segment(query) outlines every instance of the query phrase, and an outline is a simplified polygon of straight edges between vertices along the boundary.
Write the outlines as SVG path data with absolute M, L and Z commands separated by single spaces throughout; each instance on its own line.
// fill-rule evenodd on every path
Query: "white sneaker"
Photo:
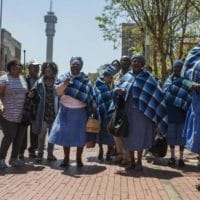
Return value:
M 3 158 L 2 160 L 1 158 L 0 163 L 0 170 L 3 169 L 8 168 L 8 166 Z
M 19 159 L 10 159 L 9 164 L 9 165 L 13 166 L 20 167 L 25 165 L 24 161 Z

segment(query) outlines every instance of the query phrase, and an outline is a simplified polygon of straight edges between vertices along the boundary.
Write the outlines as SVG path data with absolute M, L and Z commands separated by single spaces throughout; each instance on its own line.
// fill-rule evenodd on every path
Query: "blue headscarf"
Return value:
M 74 61 L 78 61 L 80 64 L 82 69 L 83 65 L 83 61 L 81 57 L 71 57 L 70 62 L 70 66 Z
M 131 60 L 135 59 L 139 60 L 144 66 L 146 64 L 146 60 L 144 56 L 143 55 L 135 54 L 137 55 L 133 55 L 131 58 Z
M 117 73 L 117 69 L 113 66 L 110 64 L 106 64 L 105 66 L 104 64 L 103 77 L 108 76 L 113 76 Z
M 182 67 L 184 63 L 182 62 L 184 61 L 179 60 L 175 60 L 173 63 L 173 69 L 179 66 L 181 66 Z

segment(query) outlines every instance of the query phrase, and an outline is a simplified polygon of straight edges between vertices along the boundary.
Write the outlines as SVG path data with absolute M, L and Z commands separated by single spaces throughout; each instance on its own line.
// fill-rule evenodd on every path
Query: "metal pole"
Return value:
M 2 30 L 2 16 L 3 4 L 3 0 L 1 0 L 0 9 L 0 68 L 1 70 L 2 58 L 1 60 L 2 56 L 2 40 L 1 36 Z
M 24 74 L 25 72 L 26 60 L 26 50 L 23 50 L 24 56 L 24 64 L 23 62 Z

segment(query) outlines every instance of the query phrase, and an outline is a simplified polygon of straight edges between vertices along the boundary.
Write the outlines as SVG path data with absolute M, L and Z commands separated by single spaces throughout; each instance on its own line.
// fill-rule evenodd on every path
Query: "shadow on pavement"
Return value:
M 46 167 L 42 166 L 36 166 L 28 164 L 24 165 L 26 166 L 18 167 L 10 167 L 0 171 L 0 176 L 3 176 L 7 174 L 25 174 L 29 172 L 30 171 L 41 171 Z
M 194 172 L 199 173 L 200 172 L 200 168 L 199 167 L 194 165 L 190 165 L 187 163 L 186 162 L 186 166 L 182 168 L 179 168 L 182 172 L 187 173 Z
M 65 175 L 73 176 L 82 175 L 91 175 L 99 173 L 107 169 L 106 168 L 105 166 L 95 165 L 97 164 L 91 165 L 93 164 L 87 165 L 87 162 L 83 162 L 84 166 L 78 169 L 75 163 L 77 162 L 73 160 L 70 160 L 70 166 L 66 168 L 62 167 L 60 167 L 62 160 L 56 160 L 58 161 L 50 162 L 44 162 L 40 163 L 40 165 L 47 166 L 53 169 L 63 171 L 62 173 Z
M 70 176 L 77 178 L 78 178 L 82 177 L 79 175 L 92 175 L 100 173 L 105 170 L 106 170 L 106 167 L 105 166 L 93 165 L 85 165 L 81 168 L 77 168 L 76 166 L 70 166 L 63 171 L 62 174 Z
M 101 164 L 111 165 L 115 165 L 114 161 L 110 160 L 111 161 L 106 161 L 105 157 L 103 160 L 98 160 L 97 156 L 92 157 L 91 155 L 91 157 L 87 157 L 87 162 L 93 162 Z
M 177 177 L 183 177 L 183 173 L 182 175 L 181 172 L 165 170 L 149 168 L 145 166 L 143 167 L 143 171 L 136 171 L 132 170 L 128 171 L 124 170 L 121 170 L 115 173 L 118 174 L 122 176 L 128 176 L 136 178 L 145 177 L 152 177 L 160 179 L 168 179 L 166 180 L 171 179 Z

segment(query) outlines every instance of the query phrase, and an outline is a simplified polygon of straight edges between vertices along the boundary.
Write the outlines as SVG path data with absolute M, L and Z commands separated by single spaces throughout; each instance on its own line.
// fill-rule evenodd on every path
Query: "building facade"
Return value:
M 19 61 L 20 63 L 21 57 L 21 43 L 14 38 L 12 37 L 11 33 L 6 30 L 7 29 L 2 29 L 1 37 L 2 41 L 1 46 L 2 44 L 0 55 L 0 71 L 6 71 L 6 66 L 9 61 L 13 59 L 15 59 Z

